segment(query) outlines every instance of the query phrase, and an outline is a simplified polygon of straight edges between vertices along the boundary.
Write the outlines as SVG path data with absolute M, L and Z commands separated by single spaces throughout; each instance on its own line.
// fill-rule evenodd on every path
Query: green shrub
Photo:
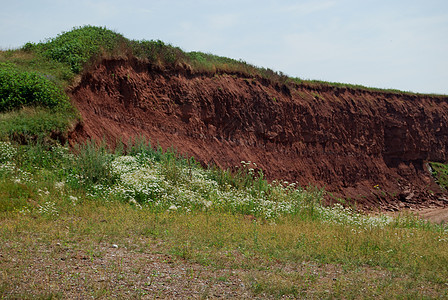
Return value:
M 103 27 L 98 27 L 90 26 L 76 27 L 72 31 L 64 32 L 56 37 L 44 43 L 39 44 L 35 46 L 31 44 L 26 44 L 24 49 L 37 49 L 45 56 L 51 59 L 70 65 L 71 69 L 74 73 L 80 73 L 87 62 L 104 53 L 110 54 L 114 54 L 118 52 L 123 48 L 122 45 L 127 43 L 127 40 L 121 35 Z
M 61 89 L 48 78 L 35 72 L 29 72 L 19 71 L 13 64 L 7 63 L 0 63 L 0 112 L 7 111 L 25 106 L 40 106 L 52 108 L 61 105 L 66 105 L 68 102 L 68 98 Z
M 75 165 L 73 169 L 74 173 L 83 177 L 88 185 L 101 183 L 112 185 L 116 181 L 117 177 L 111 170 L 110 163 L 113 159 L 113 155 L 109 154 L 108 150 L 104 144 L 99 146 L 92 142 L 88 141 L 85 145 L 76 145 L 76 151 L 79 153 L 76 157 Z

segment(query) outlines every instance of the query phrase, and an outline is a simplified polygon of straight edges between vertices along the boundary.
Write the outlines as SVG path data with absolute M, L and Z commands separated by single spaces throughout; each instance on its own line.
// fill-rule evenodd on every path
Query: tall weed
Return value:
M 86 184 L 91 185 L 98 184 L 113 185 L 117 179 L 117 175 L 114 174 L 111 169 L 110 163 L 113 159 L 113 155 L 109 153 L 108 149 L 104 143 L 98 145 L 92 141 L 88 141 L 83 145 L 79 145 L 75 147 L 76 154 L 73 169 L 74 173 L 80 176 L 81 179 L 85 181 Z

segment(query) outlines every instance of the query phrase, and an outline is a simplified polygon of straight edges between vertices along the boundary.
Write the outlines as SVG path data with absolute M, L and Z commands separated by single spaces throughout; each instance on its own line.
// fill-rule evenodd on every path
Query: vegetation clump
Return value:
M 0 63 L 0 112 L 9 111 L 26 106 L 40 106 L 50 108 L 61 107 L 65 107 L 69 105 L 69 101 L 66 95 L 55 83 L 51 81 L 51 77 L 34 72 L 21 71 L 11 63 Z
M 61 33 L 56 37 L 37 44 L 28 43 L 21 49 L 30 52 L 35 52 L 49 59 L 54 60 L 69 65 L 73 73 L 78 74 L 82 71 L 87 62 L 102 54 L 118 54 L 118 48 L 127 43 L 127 40 L 121 35 L 103 27 L 88 26 L 76 27 L 70 31 Z
M 436 180 L 441 187 L 446 190 L 448 189 L 448 165 L 438 162 L 431 162 L 430 165 L 432 169 L 433 173 L 433 174 L 436 178 Z

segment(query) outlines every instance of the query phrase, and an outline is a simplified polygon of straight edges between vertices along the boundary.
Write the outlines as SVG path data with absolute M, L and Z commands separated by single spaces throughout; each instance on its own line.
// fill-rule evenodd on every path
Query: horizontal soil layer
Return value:
M 117 140 L 127 141 L 140 135 L 165 148 L 174 147 L 181 153 L 195 158 L 205 164 L 213 164 L 225 168 L 238 166 L 243 161 L 255 162 L 264 172 L 269 179 L 281 179 L 298 182 L 301 186 L 312 185 L 325 188 L 330 194 L 329 200 L 343 197 L 362 206 L 394 210 L 407 207 L 421 207 L 430 205 L 447 206 L 448 202 L 429 172 L 428 161 L 446 162 L 448 157 L 448 96 L 415 95 L 327 86 L 314 87 L 306 85 L 287 86 L 258 77 L 249 77 L 243 74 L 214 74 L 194 72 L 186 66 L 179 66 L 175 69 L 166 69 L 134 59 L 109 59 L 102 62 L 83 75 L 79 84 L 70 91 L 72 100 L 84 119 L 70 135 L 71 142 L 81 142 L 88 138 L 107 141 L 112 147 Z

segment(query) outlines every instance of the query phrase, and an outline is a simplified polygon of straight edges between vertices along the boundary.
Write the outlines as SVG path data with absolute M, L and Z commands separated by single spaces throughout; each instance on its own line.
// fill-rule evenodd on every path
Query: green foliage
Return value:
M 34 72 L 27 72 L 19 71 L 13 64 L 7 63 L 0 63 L 0 112 L 7 111 L 25 106 L 40 106 L 52 108 L 59 106 L 68 106 L 68 97 L 62 92 L 60 88 L 45 76 Z
M 221 72 L 234 73 L 238 72 L 243 73 L 249 75 L 255 74 L 256 68 L 252 66 L 241 60 L 237 60 L 225 57 L 199 52 L 188 52 L 187 55 L 188 61 L 195 69 L 203 71 L 214 72 Z
M 430 165 L 432 167 L 433 171 L 433 175 L 435 176 L 438 183 L 443 189 L 448 189 L 448 164 L 446 164 L 435 162 L 431 162 Z
M 85 182 L 88 186 L 94 184 L 100 184 L 113 185 L 117 178 L 117 176 L 112 172 L 110 164 L 113 158 L 113 155 L 109 154 L 107 148 L 104 144 L 98 145 L 93 142 L 88 141 L 85 145 L 77 145 L 76 150 L 78 153 L 74 161 L 74 165 L 72 166 L 73 174 L 80 176 L 81 182 Z
M 185 54 L 180 48 L 167 44 L 160 40 L 143 40 L 141 41 L 131 41 L 131 47 L 134 55 L 139 58 L 147 59 L 152 62 L 163 65 L 171 65 L 185 59 Z
M 103 27 L 89 26 L 76 27 L 70 31 L 62 33 L 55 38 L 51 39 L 46 42 L 35 45 L 29 43 L 24 46 L 23 50 L 40 52 L 46 57 L 69 65 L 71 69 L 74 73 L 80 73 L 85 65 L 87 63 L 101 54 L 110 54 L 119 53 L 120 48 L 128 41 L 121 35 Z
M 25 72 L 33 72 L 41 75 L 54 83 L 58 86 L 62 88 L 66 87 L 70 82 L 74 75 L 69 66 L 63 63 L 51 60 L 35 52 L 20 50 L 9 50 L 5 51 L 0 51 L 0 63 L 7 63 L 13 65 L 18 71 Z
M 6 140 L 9 139 L 18 141 L 22 143 L 26 143 L 36 141 L 48 137 L 52 135 L 57 138 L 64 136 L 64 132 L 69 128 L 71 123 L 79 117 L 72 107 L 65 110 L 54 110 L 43 108 L 25 108 L 18 110 L 4 113 L 0 113 L 0 139 Z
M 276 72 L 268 68 L 257 67 L 242 60 L 238 60 L 201 52 L 190 52 L 186 54 L 186 62 L 192 66 L 194 70 L 205 72 L 218 73 L 238 74 L 243 76 L 252 77 L 258 76 L 263 78 L 282 83 L 293 82 L 286 75 L 281 72 Z
M 5 181 L 1 180 L 0 183 L 0 212 L 3 212 L 17 210 L 27 205 L 27 201 L 26 200 L 33 197 L 33 193 L 31 189 L 27 186 L 23 184 L 9 181 Z

